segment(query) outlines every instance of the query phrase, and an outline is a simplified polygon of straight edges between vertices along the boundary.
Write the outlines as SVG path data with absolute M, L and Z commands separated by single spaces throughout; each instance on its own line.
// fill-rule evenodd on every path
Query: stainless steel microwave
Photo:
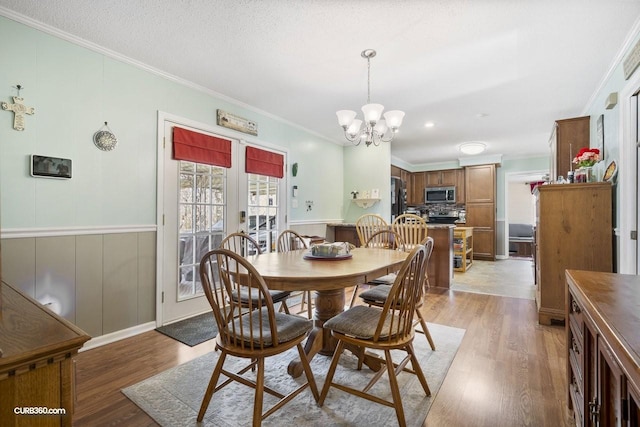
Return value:
M 436 187 L 424 188 L 425 196 L 424 198 L 425 204 L 456 204 L 456 190 L 455 186 L 447 186 L 445 187 Z

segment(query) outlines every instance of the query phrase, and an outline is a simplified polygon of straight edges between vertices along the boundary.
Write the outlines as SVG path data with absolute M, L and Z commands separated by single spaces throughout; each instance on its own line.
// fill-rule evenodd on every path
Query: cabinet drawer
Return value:
M 569 385 L 570 398 L 571 398 L 573 404 L 574 414 L 575 421 L 577 426 L 583 426 L 584 412 L 584 400 L 583 393 L 580 387 L 581 381 L 576 379 L 575 374 L 572 369 L 571 378 L 571 382 Z
M 569 293 L 569 320 L 572 330 L 582 345 L 583 339 L 582 333 L 583 329 L 583 316 L 582 309 L 579 303 L 574 298 L 573 294 Z
M 584 358 L 582 354 L 584 348 L 582 344 L 574 334 L 574 330 L 572 326 L 569 333 L 568 354 L 571 368 L 576 378 L 578 386 L 582 389 L 584 368 L 583 364 Z

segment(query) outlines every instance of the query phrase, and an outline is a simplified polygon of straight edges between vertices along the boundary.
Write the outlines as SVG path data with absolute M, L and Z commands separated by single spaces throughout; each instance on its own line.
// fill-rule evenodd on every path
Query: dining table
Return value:
M 304 291 L 314 291 L 314 307 L 313 318 L 314 326 L 305 344 L 305 352 L 310 360 L 318 353 L 331 356 L 336 348 L 336 340 L 331 336 L 331 331 L 323 328 L 324 322 L 344 311 L 346 299 L 346 289 L 356 285 L 366 283 L 378 277 L 398 271 L 408 255 L 406 252 L 388 249 L 366 248 L 354 248 L 349 254 L 331 258 L 311 257 L 310 249 L 304 249 L 285 252 L 274 252 L 246 257 L 260 274 L 269 288 L 273 290 Z M 288 373 L 294 377 L 300 376 L 304 370 L 299 360 L 293 360 L 288 367 Z M 364 363 L 374 370 L 380 370 L 380 360 L 376 357 L 365 355 Z

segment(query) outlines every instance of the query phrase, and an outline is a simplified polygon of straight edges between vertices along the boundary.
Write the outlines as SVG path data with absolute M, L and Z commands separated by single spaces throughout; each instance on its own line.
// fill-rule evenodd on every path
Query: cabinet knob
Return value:
M 581 313 L 581 310 L 579 306 L 575 301 L 576 300 L 572 300 L 571 307 L 573 313 Z

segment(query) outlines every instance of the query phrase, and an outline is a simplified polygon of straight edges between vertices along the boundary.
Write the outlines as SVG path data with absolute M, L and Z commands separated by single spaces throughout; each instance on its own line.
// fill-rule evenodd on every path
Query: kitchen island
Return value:
M 446 224 L 427 224 L 428 231 L 427 235 L 434 239 L 434 248 L 429 262 L 428 271 L 429 282 L 431 286 L 443 288 L 450 288 L 453 276 L 453 231 L 456 225 Z M 345 241 L 353 244 L 358 247 L 360 246 L 356 230 L 355 224 L 349 223 L 336 223 L 332 224 L 327 224 L 327 241 Z

